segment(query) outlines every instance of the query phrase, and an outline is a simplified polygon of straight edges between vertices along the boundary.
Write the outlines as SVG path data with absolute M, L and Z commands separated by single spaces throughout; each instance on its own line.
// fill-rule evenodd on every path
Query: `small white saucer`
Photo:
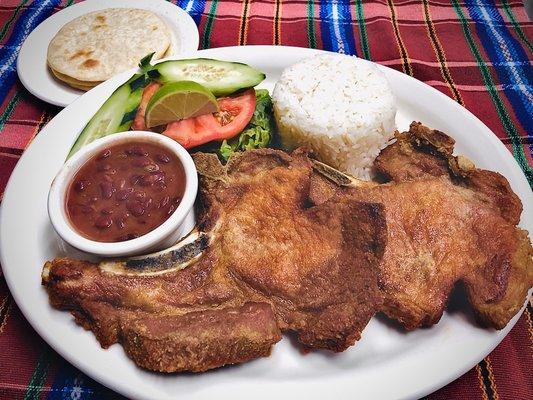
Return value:
M 199 43 L 199 35 L 197 27 L 194 21 L 185 11 L 173 4 L 164 0 L 115 0 L 111 3 L 107 0 L 88 0 L 68 7 L 58 12 L 44 21 L 32 31 L 21 47 L 17 62 L 17 70 L 19 78 L 28 91 L 45 102 L 64 107 L 71 103 L 85 92 L 75 89 L 56 80 L 47 67 L 46 57 L 49 43 L 56 34 L 65 24 L 82 15 L 107 8 L 136 8 L 148 10 L 153 12 L 162 18 L 172 32 L 172 53 L 167 56 L 172 56 L 197 50 Z

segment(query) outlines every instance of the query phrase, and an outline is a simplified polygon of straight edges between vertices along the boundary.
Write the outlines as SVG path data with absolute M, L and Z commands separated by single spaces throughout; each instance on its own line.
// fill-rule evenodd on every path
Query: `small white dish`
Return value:
M 136 255 L 169 247 L 192 231 L 195 225 L 194 204 L 198 188 L 197 170 L 189 153 L 179 144 L 173 140 L 163 135 L 151 132 L 139 131 L 129 131 L 111 135 L 97 140 L 82 148 L 66 161 L 52 182 L 48 198 L 48 213 L 53 227 L 60 237 L 71 246 L 83 251 L 105 257 L 114 257 Z M 65 208 L 67 191 L 74 176 L 81 167 L 90 159 L 101 152 L 107 147 L 130 141 L 137 141 L 157 144 L 176 156 L 182 164 L 185 174 L 185 188 L 182 200 L 172 215 L 162 224 L 153 230 L 137 238 L 121 242 L 100 242 L 88 239 L 80 234 L 72 225 L 69 219 Z
M 70 104 L 85 92 L 71 87 L 57 80 L 47 67 L 47 51 L 50 41 L 65 24 L 82 15 L 92 12 L 109 8 L 136 8 L 148 10 L 158 15 L 168 26 L 172 34 L 172 52 L 167 56 L 173 56 L 197 50 L 199 43 L 199 35 L 197 27 L 194 21 L 187 12 L 173 4 L 164 0 L 115 0 L 111 3 L 107 0 L 87 0 L 68 7 L 49 17 L 33 30 L 22 45 L 17 60 L 17 73 L 22 83 L 29 92 L 45 102 L 64 107 Z

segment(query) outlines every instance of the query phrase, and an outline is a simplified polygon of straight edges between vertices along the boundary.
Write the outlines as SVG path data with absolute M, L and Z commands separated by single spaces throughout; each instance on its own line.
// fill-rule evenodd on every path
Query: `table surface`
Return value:
M 177 4 L 191 15 L 199 27 L 201 48 L 254 44 L 288 45 L 323 49 L 357 55 L 404 72 L 438 89 L 474 113 L 497 135 L 514 155 L 533 187 L 533 24 L 528 20 L 521 0 L 471 0 L 463 2 L 456 0 L 307 1 L 301 0 L 224 1 L 178 0 Z M 0 399 L 117 399 L 121 397 L 90 379 L 56 354 L 32 329 L 21 314 L 9 292 L 0 272 Z M 0 197 L 19 157 L 38 132 L 60 109 L 39 101 L 27 92 L 18 81 L 15 62 L 21 43 L 38 24 L 55 12 L 72 4 L 73 0 L 0 0 Z M 533 399 L 533 309 L 529 303 L 527 309 L 511 332 L 493 352 L 459 379 L 426 398 L 431 399 L 511 399 Z

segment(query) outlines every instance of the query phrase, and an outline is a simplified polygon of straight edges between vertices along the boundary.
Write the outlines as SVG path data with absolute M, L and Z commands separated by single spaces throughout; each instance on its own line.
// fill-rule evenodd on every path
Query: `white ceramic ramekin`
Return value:
M 191 231 L 195 226 L 194 204 L 198 188 L 198 179 L 195 165 L 189 153 L 178 143 L 164 135 L 151 132 L 139 131 L 129 131 L 110 135 L 95 141 L 83 147 L 67 160 L 52 182 L 48 198 L 48 211 L 51 222 L 55 230 L 61 238 L 74 247 L 83 251 L 106 257 L 114 257 L 136 255 L 163 249 L 171 246 Z M 77 232 L 70 222 L 65 207 L 65 198 L 69 184 L 76 173 L 85 162 L 105 148 L 113 145 L 131 141 L 142 141 L 158 144 L 177 156 L 184 168 L 186 183 L 182 200 L 172 215 L 161 225 L 145 235 L 127 241 L 110 243 L 93 241 L 84 237 Z

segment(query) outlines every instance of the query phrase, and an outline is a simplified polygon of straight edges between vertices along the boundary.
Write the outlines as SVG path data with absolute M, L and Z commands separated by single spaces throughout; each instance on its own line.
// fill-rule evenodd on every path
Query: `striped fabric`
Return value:
M 512 153 L 533 187 L 533 25 L 526 16 L 521 0 L 381 0 L 377 1 L 231 0 L 172 0 L 190 14 L 199 26 L 201 48 L 236 45 L 269 44 L 320 48 L 365 58 L 399 70 L 431 85 L 470 110 L 492 129 Z M 21 315 L 0 275 L 0 399 L 114 399 L 121 398 L 76 370 L 53 351 L 35 334 Z M 0 0 L 0 196 L 19 157 L 35 135 L 60 110 L 35 99 L 21 85 L 16 76 L 15 63 L 21 43 L 33 28 L 54 12 L 72 4 L 73 0 Z M 533 397 L 533 310 L 531 304 L 511 332 L 491 354 L 465 375 L 426 399 L 525 400 Z

